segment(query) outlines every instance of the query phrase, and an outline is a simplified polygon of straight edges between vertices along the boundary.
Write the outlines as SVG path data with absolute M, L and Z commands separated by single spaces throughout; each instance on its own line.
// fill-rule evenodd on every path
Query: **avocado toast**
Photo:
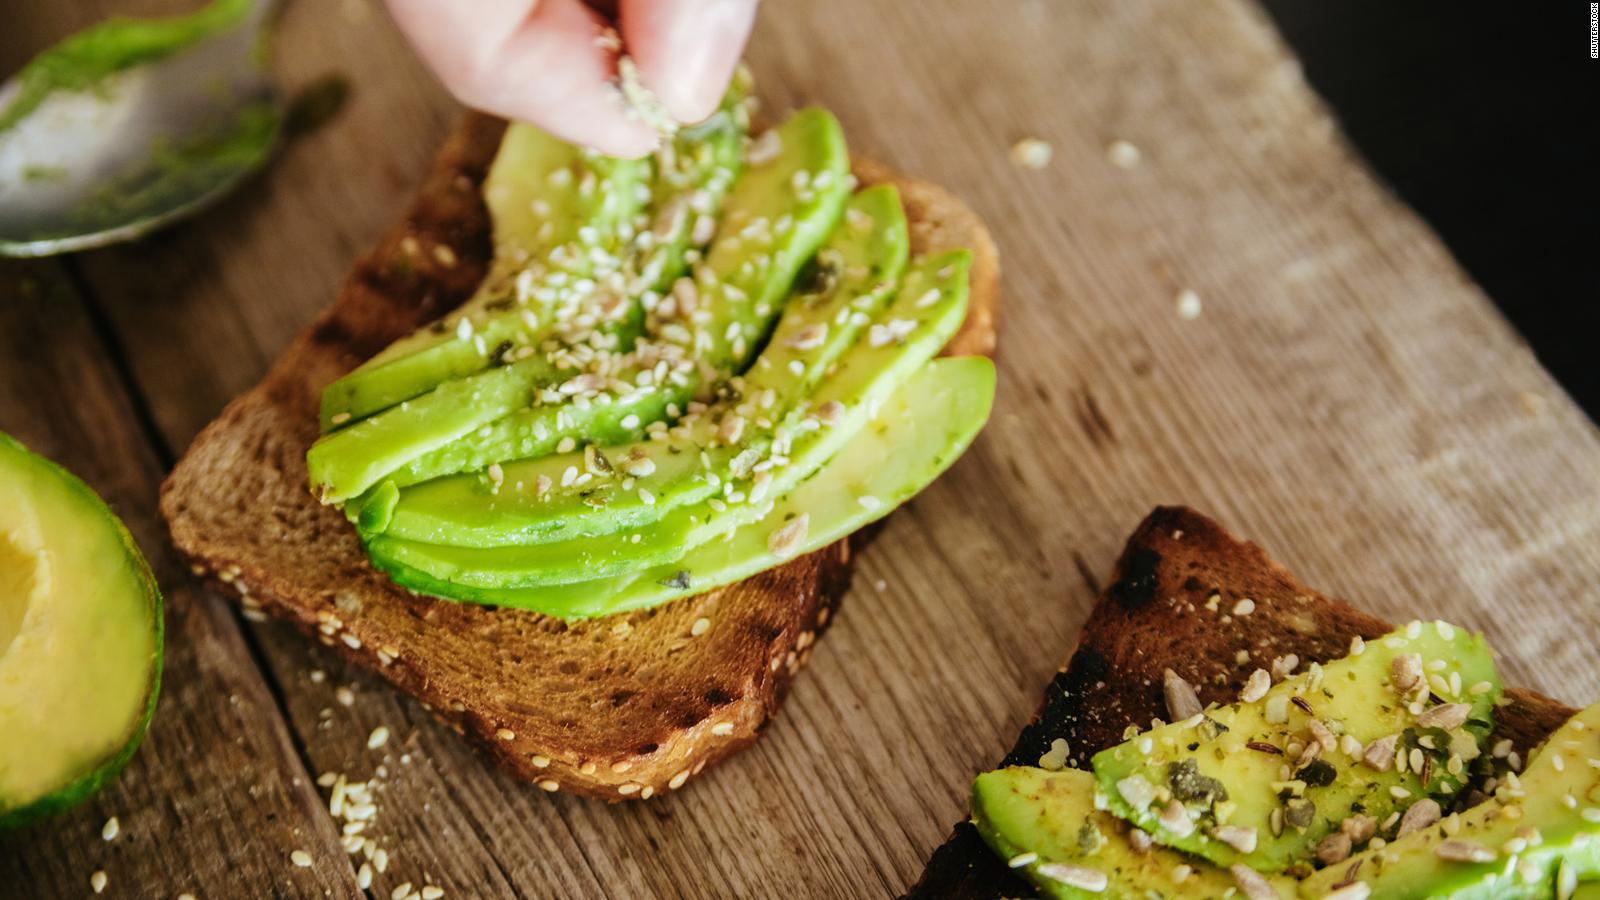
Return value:
M 1062 845 L 1068 853 L 1082 850 L 1077 831 L 1085 816 L 1099 816 L 1107 847 L 1126 846 L 1134 833 L 1114 808 L 1095 806 L 1096 776 L 1110 778 L 1115 768 L 1102 756 L 1141 738 L 1161 742 L 1161 729 L 1149 730 L 1153 720 L 1173 718 L 1168 699 L 1192 687 L 1194 703 L 1227 711 L 1245 695 L 1270 704 L 1272 691 L 1293 691 L 1293 670 L 1308 678 L 1315 662 L 1325 674 L 1354 649 L 1390 637 L 1395 626 L 1304 586 L 1253 544 L 1236 540 L 1215 522 L 1187 508 L 1158 508 L 1135 530 L 1084 629 L 1072 658 L 1046 691 L 1044 703 L 1001 765 L 1007 767 L 979 777 L 973 811 L 992 828 L 1002 807 L 983 807 L 1012 791 L 1081 811 Z M 975 824 L 964 821 L 935 853 L 909 898 L 980 898 L 1031 896 L 1037 891 L 991 849 Z M 1525 783 L 1548 755 L 1537 751 L 1576 711 L 1533 692 L 1508 687 L 1495 705 L 1484 758 L 1526 761 Z M 1229 868 L 1159 846 L 1148 846 L 1115 870 L 1159 897 L 1247 895 Z M 1265 829 L 1244 842 L 1245 832 L 1221 832 L 1203 818 L 1178 831 L 1220 839 L 1206 857 L 1226 862 L 1231 854 L 1250 855 L 1251 871 L 1278 868 L 1260 859 L 1274 845 Z M 1349 865 L 1367 858 L 1357 851 L 1336 870 L 1329 865 L 1304 882 L 1267 870 L 1254 885 L 1265 896 L 1295 897 L 1295 890 L 1361 892 L 1343 877 Z M 1504 884 L 1477 895 L 1459 885 L 1419 879 L 1408 888 L 1418 896 L 1459 889 L 1462 896 L 1508 896 Z M 1464 666 L 1484 665 L 1470 643 L 1444 654 Z M 1278 670 L 1275 688 L 1249 690 L 1249 681 L 1257 669 Z M 1376 825 L 1394 832 L 1403 816 L 1398 809 L 1373 817 Z M 1469 868 L 1504 870 L 1508 856 L 1497 844 L 1495 864 L 1462 863 Z M 1440 829 L 1420 829 L 1385 849 L 1425 839 Z M 1417 626 L 1417 639 L 1444 640 L 1430 623 Z M 1342 791 L 1346 783 L 1338 767 L 1322 790 Z M 1376 882 L 1370 896 L 1413 896 Z M 1203 771 L 1185 777 L 1193 786 L 1212 788 Z M 1037 807 L 1009 804 L 1011 822 Z M 1460 811 L 1461 828 L 1470 830 L 1470 814 L 1481 803 Z M 1461 629 L 1444 628 L 1452 641 L 1472 641 Z M 1367 859 L 1356 880 L 1371 877 L 1378 867 Z M 1244 751 L 1283 760 L 1266 747 L 1247 747 Z M 1034 837 L 1054 833 L 1036 818 Z M 1095 866 L 1105 869 L 1109 863 L 1097 845 Z M 1057 873 L 1088 878 L 1089 873 L 1068 867 Z M 1486 677 L 1481 697 L 1500 690 Z M 1471 729 L 1471 714 L 1456 724 L 1457 732 Z M 1193 725 L 1204 728 L 1215 712 L 1206 712 Z M 1280 786 L 1294 800 L 1293 777 Z M 1108 883 L 1099 887 L 1104 896 L 1119 896 Z M 1581 796 L 1571 815 L 1582 816 L 1585 802 Z M 1294 703 L 1286 708 L 1293 718 L 1305 715 Z M 1320 817 L 1312 817 L 1304 834 L 1315 832 Z M 1462 679 L 1468 695 L 1479 683 Z M 1114 782 L 1109 793 L 1127 799 Z M 1404 810 L 1420 805 L 1407 795 Z M 1115 783 L 1133 773 L 1116 771 Z M 1188 816 L 1169 819 L 1181 827 Z M 1182 882 L 1171 878 L 1182 865 Z M 1408 640 L 1409 624 L 1397 636 Z M 1338 765 L 1337 750 L 1326 757 Z
M 307 450 L 340 409 L 324 406 L 323 390 L 392 344 L 469 300 L 485 277 L 493 250 L 481 187 L 507 126 L 489 117 L 470 114 L 445 144 L 419 197 L 399 227 L 358 263 L 335 304 L 286 350 L 260 385 L 231 404 L 197 439 L 164 486 L 162 505 L 177 544 L 200 572 L 240 594 L 247 612 L 277 615 L 408 692 L 514 773 L 545 788 L 613 799 L 644 798 L 681 786 L 704 767 L 753 742 L 809 654 L 848 582 L 851 542 L 837 539 L 776 567 L 751 575 L 735 556 L 706 563 L 737 582 L 644 611 L 584 621 L 418 596 L 369 564 L 359 534 L 338 507 L 321 505 L 308 489 Z M 992 351 L 997 297 L 997 258 L 981 221 L 940 188 L 852 159 L 850 169 L 863 186 L 892 184 L 904 208 L 912 258 L 963 248 L 972 253 L 966 316 L 945 349 L 953 355 Z M 398 525 L 425 520 L 396 505 Z M 676 569 L 644 585 L 675 582 Z M 673 598 L 652 590 L 651 603 Z

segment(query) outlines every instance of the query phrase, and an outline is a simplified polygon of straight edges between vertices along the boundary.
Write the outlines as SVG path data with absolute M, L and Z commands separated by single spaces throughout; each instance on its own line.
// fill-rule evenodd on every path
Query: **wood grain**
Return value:
M 905 889 L 963 809 L 969 776 L 1003 754 L 1065 652 L 1125 534 L 1155 503 L 1189 502 L 1275 550 L 1303 579 L 1394 619 L 1426 612 L 1489 631 L 1508 678 L 1576 704 L 1600 697 L 1600 669 L 1580 635 L 1600 627 L 1600 438 L 1423 226 L 1364 173 L 1259 11 L 1242 0 L 1113 0 L 883 3 L 768 3 L 749 55 L 771 108 L 816 101 L 838 112 L 856 150 L 954 189 L 989 219 L 1006 260 L 1007 319 L 998 409 L 984 437 L 951 472 L 892 521 L 858 563 L 855 592 L 765 741 L 686 793 L 621 809 L 544 796 L 498 776 L 421 711 L 278 627 L 253 627 L 290 729 L 315 769 L 364 775 L 382 761 L 362 740 L 379 723 L 395 732 L 379 828 L 408 880 L 430 874 L 454 896 L 889 896 Z M 277 65 L 289 91 L 336 72 L 352 84 L 349 105 L 326 127 L 291 141 L 274 166 L 215 212 L 140 245 L 86 256 L 78 263 L 163 446 L 179 450 L 327 302 L 347 267 L 399 210 L 457 110 L 416 64 L 377 9 L 360 0 L 290 4 L 282 22 Z M 28 873 L 47 895 L 81 892 L 84 831 L 60 824 L 30 837 Z M 190 811 L 189 832 L 233 828 L 252 814 L 243 774 L 231 796 L 173 787 L 167 801 Z M 0 42 L 6 62 L 79 22 L 88 6 L 33 4 Z M 152 452 L 135 446 L 115 455 L 90 447 L 71 459 L 130 481 L 129 509 L 149 517 L 156 483 L 117 467 Z M 185 751 L 145 748 L 121 790 L 145 790 Z M 1049 140 L 1056 156 L 1041 172 L 1013 168 L 1006 151 L 1024 135 Z M 282 870 L 265 839 L 233 844 L 232 864 Z M 107 349 L 65 332 L 51 346 L 68 359 L 96 358 Z M 218 704 L 215 685 L 172 669 L 172 689 Z M 1139 146 L 1143 163 L 1128 171 L 1110 163 L 1106 147 L 1119 138 Z M 1173 300 L 1186 287 L 1201 296 L 1201 316 L 1181 319 Z M 116 882 L 137 895 L 166 896 L 175 885 Z M 63 400 L 61 386 L 29 374 L 38 395 Z M 334 684 L 356 684 L 352 707 L 331 701 Z M 169 881 L 193 872 L 176 856 L 164 866 Z M 307 814 L 296 826 L 324 830 L 326 818 Z

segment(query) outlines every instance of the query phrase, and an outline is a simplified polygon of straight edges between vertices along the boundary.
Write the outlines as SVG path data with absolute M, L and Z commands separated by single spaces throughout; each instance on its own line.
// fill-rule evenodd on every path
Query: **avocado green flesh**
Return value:
M 699 276 L 703 320 L 696 320 L 691 334 L 696 355 L 720 375 L 730 374 L 748 361 L 735 351 L 752 349 L 775 315 L 799 265 L 813 254 L 838 218 L 848 193 L 847 156 L 837 121 L 823 110 L 801 110 L 776 130 L 784 148 L 776 159 L 748 172 L 732 187 L 724 220 Z M 320 439 L 306 455 L 313 491 L 326 503 L 342 502 L 366 491 L 395 469 L 533 403 L 541 390 L 578 372 L 539 355 L 453 381 Z M 774 222 L 782 219 L 790 224 L 785 230 L 773 228 L 771 241 L 748 239 L 741 230 L 725 234 L 731 222 Z M 791 185 L 797 172 L 839 172 L 825 187 L 796 198 Z
M 1521 798 L 1503 793 L 1457 815 L 1458 823 L 1444 822 L 1351 857 L 1347 862 L 1322 870 L 1302 883 L 1302 897 L 1319 898 L 1345 879 L 1351 867 L 1356 865 L 1356 879 L 1370 887 L 1372 897 L 1399 900 L 1429 897 L 1451 900 L 1514 900 L 1565 896 L 1579 883 L 1600 878 L 1600 732 L 1600 704 L 1581 711 L 1546 741 L 1520 776 Z M 1463 840 L 1494 852 L 1493 861 L 1477 862 L 1444 860 L 1435 853 L 1442 843 Z M 1521 815 L 1508 816 L 1507 807 L 1514 807 Z M 1537 841 L 1526 839 L 1536 831 Z M 1526 846 L 1514 843 L 1521 836 Z
M 1433 759 L 1432 778 L 1426 789 L 1415 771 L 1377 771 L 1337 748 L 1322 752 L 1314 768 L 1296 769 L 1296 758 L 1247 747 L 1252 742 L 1287 750 L 1291 741 L 1302 745 L 1310 740 L 1310 714 L 1288 699 L 1298 696 L 1335 735 L 1350 734 L 1363 745 L 1414 728 L 1415 717 L 1390 685 L 1391 662 L 1399 654 L 1418 654 L 1444 700 L 1471 704 L 1469 720 L 1459 732 L 1474 757 L 1484 738 L 1500 688 L 1491 655 L 1482 637 L 1442 623 L 1416 623 L 1366 643 L 1362 652 L 1283 680 L 1256 703 L 1239 702 L 1206 710 L 1205 719 L 1164 725 L 1095 755 L 1092 766 L 1111 811 L 1149 832 L 1158 842 L 1202 856 L 1224 867 L 1241 862 L 1263 872 L 1277 872 L 1310 859 L 1315 845 L 1359 807 L 1380 821 L 1427 795 L 1447 804 L 1463 780 L 1446 772 L 1451 736 L 1435 728 L 1426 733 L 1438 749 L 1432 751 L 1401 741 L 1401 752 L 1418 749 Z M 1287 826 L 1273 836 L 1273 810 L 1286 810 L 1280 768 L 1290 764 L 1293 778 L 1306 783 L 1294 805 L 1311 800 L 1315 811 L 1303 828 Z M 1246 853 L 1207 833 L 1218 824 L 1255 830 L 1256 847 Z M 1194 829 L 1187 835 L 1163 825 L 1159 816 L 1178 793 Z M 1173 775 L 1187 767 L 1225 790 L 1227 805 L 1214 806 L 1203 781 Z M 1134 806 L 1146 784 L 1156 790 L 1155 802 Z M 1287 720 L 1274 723 L 1274 709 Z M 1211 721 L 1228 729 L 1218 735 Z M 1397 799 L 1394 787 L 1407 793 Z
M 735 446 L 713 447 L 717 422 L 708 414 L 687 429 L 686 435 L 622 446 L 627 430 L 620 427 L 587 435 L 613 463 L 613 474 L 561 488 L 566 469 L 586 470 L 586 457 L 580 452 L 504 464 L 498 485 L 479 475 L 442 478 L 406 490 L 387 532 L 393 538 L 474 547 L 565 540 L 585 534 L 608 534 L 656 522 L 678 507 L 707 499 L 713 488 L 705 463 L 712 463 L 725 476 L 734 457 L 748 450 L 762 451 L 770 442 L 771 430 L 749 425 L 750 435 Z M 779 421 L 836 361 L 887 301 L 906 263 L 909 236 L 896 191 L 883 186 L 852 197 L 850 209 L 872 223 L 866 230 L 843 221 L 822 253 L 841 272 L 831 292 L 818 298 L 802 294 L 789 301 L 772 340 L 742 382 L 742 397 L 754 399 L 771 391 L 771 403 L 759 413 Z M 795 347 L 793 337 L 811 326 L 827 327 L 816 346 Z M 632 406 L 615 403 L 601 412 L 608 422 L 618 423 Z M 557 439 L 553 429 L 534 444 L 548 453 Z M 617 467 L 637 466 L 642 460 L 650 473 L 635 477 Z M 483 465 L 520 454 L 507 453 L 484 459 Z
M 769 548 L 770 535 L 803 513 L 808 517 L 807 535 L 791 555 L 809 553 L 845 536 L 884 515 L 929 484 L 963 452 L 987 419 L 994 393 L 994 368 L 984 357 L 933 360 L 906 379 L 866 425 L 818 472 L 777 503 L 763 520 L 737 528 L 728 539 L 710 540 L 670 564 L 615 577 L 546 587 L 498 589 L 453 584 L 375 553 L 372 560 L 398 583 L 422 593 L 533 611 L 565 619 L 594 617 L 647 607 L 742 580 L 782 562 Z M 878 504 L 862 504 L 863 496 L 882 501 Z
M 888 185 L 865 190 L 850 199 L 851 225 L 841 222 L 817 257 L 838 261 L 828 272 L 840 271 L 826 296 L 801 293 L 787 304 L 769 343 L 741 381 L 745 396 L 773 389 L 776 409 L 785 409 L 833 362 L 859 326 L 859 319 L 872 315 L 887 298 L 907 262 L 909 235 L 897 192 Z M 555 451 L 564 438 L 605 447 L 638 441 L 646 432 L 643 424 L 667 418 L 671 408 L 681 409 L 690 398 L 692 383 L 667 384 L 615 398 L 611 403 L 585 414 L 593 421 L 580 429 L 567 406 L 539 406 L 517 411 L 469 436 L 416 459 L 387 477 L 401 487 L 459 473 L 480 471 L 492 463 L 543 457 Z M 700 427 L 692 436 L 626 448 L 621 454 L 660 466 L 662 457 L 690 447 L 695 452 L 711 444 L 712 430 Z M 558 489 L 543 498 L 540 507 L 547 518 L 556 520 L 593 510 L 592 491 Z M 810 324 L 828 324 L 841 307 L 862 314 L 828 329 L 820 346 L 794 347 L 795 335 Z M 468 480 L 430 488 L 447 493 L 473 487 L 479 480 Z M 636 367 L 621 374 L 624 381 L 635 382 L 639 374 Z M 553 480 L 560 478 L 561 468 L 543 472 Z M 421 535 L 400 534 L 417 540 L 440 540 Z M 533 484 L 538 475 L 524 472 L 524 480 Z M 663 487 L 658 490 L 664 500 L 672 495 Z M 637 416 L 631 427 L 621 423 Z
M 642 528 L 526 545 L 467 547 L 405 541 L 384 533 L 367 542 L 370 555 L 389 558 L 440 579 L 478 587 L 507 588 L 593 580 L 667 562 L 720 534 L 763 517 L 766 510 L 752 502 L 738 502 L 744 490 L 724 494 L 727 500 L 685 506 Z M 906 291 L 885 313 L 885 319 L 921 314 L 902 341 L 855 348 L 835 375 L 820 387 L 812 399 L 819 406 L 836 400 L 845 410 L 833 425 L 802 430 L 793 440 L 786 465 L 771 470 L 770 495 L 781 496 L 824 464 L 872 417 L 872 410 L 894 393 L 895 388 L 936 354 L 965 317 L 966 253 L 959 251 L 921 262 L 914 276 L 930 270 L 947 270 L 947 278 L 935 302 L 921 309 L 913 308 L 925 291 Z M 907 285 L 922 286 L 925 278 L 910 277 Z
M 1207 862 L 1158 845 L 1140 853 L 1129 842 L 1130 827 L 1110 813 L 1095 809 L 1093 775 L 1073 769 L 1053 771 L 1029 767 L 1012 767 L 980 774 L 974 782 L 970 806 L 975 827 L 987 845 L 1008 862 L 1031 852 L 1037 859 L 1015 867 L 1016 872 L 1038 888 L 1043 897 L 1071 900 L 1094 897 L 1205 898 L 1221 897 L 1236 889 L 1231 874 Z M 1103 874 L 1107 883 L 1103 892 L 1083 889 L 1052 876 L 1052 864 L 1076 867 Z M 1294 882 L 1281 876 L 1268 877 L 1283 896 L 1293 896 Z
M 614 249 L 635 224 L 646 163 L 599 158 L 525 123 L 512 123 L 503 138 L 483 189 L 494 233 L 494 267 L 472 298 L 435 325 L 399 340 L 323 392 L 323 432 L 422 393 L 447 380 L 483 370 L 512 350 L 533 345 L 553 334 L 555 298 L 567 287 L 596 274 L 590 251 Z M 657 154 L 651 186 L 656 213 L 647 237 L 629 241 L 628 269 L 644 290 L 661 290 L 683 272 L 697 217 L 715 215 L 739 171 L 747 118 L 743 105 L 750 85 L 739 77 L 713 117 L 676 135 L 669 153 Z M 606 326 L 613 333 L 636 333 L 641 317 L 635 303 L 624 320 Z
M 551 298 L 564 286 L 590 273 L 592 248 L 614 255 L 620 227 L 638 211 L 636 189 L 645 183 L 647 163 L 599 158 L 523 122 L 509 125 L 482 191 L 494 229 L 495 265 L 475 294 L 455 313 L 396 342 L 352 372 L 329 385 L 323 392 L 321 416 L 324 433 L 418 396 L 447 381 L 485 370 L 506 353 L 502 346 L 526 347 L 546 337 L 552 329 Z M 530 263 L 540 266 L 540 274 L 518 277 Z M 546 216 L 535 215 L 534 208 L 549 209 Z
M 161 672 L 163 622 L 161 597 L 150 569 L 120 521 L 94 492 L 66 471 L 0 433 L 0 736 L 0 828 L 18 825 L 75 805 L 113 778 L 136 749 L 154 709 Z

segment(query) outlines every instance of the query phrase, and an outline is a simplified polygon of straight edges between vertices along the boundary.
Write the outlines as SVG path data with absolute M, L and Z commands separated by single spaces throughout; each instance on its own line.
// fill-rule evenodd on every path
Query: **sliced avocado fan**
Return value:
M 663 325 L 641 354 L 650 360 L 650 370 L 706 383 L 741 371 L 774 319 L 799 267 L 813 254 L 832 228 L 849 194 L 848 157 L 838 123 L 826 110 L 804 109 L 776 129 L 783 147 L 775 159 L 749 169 L 733 185 L 719 229 L 695 278 L 697 303 L 694 313 Z M 562 346 L 442 384 L 426 393 L 320 438 L 306 455 L 313 492 L 326 503 L 341 502 L 368 490 L 397 468 L 538 401 L 568 394 L 593 406 L 611 385 L 607 371 L 621 362 L 613 350 L 587 343 L 576 347 Z

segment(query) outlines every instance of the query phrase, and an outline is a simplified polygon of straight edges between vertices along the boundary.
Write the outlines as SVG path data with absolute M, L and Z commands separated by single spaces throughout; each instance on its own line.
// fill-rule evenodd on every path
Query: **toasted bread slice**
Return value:
M 1148 727 L 1152 718 L 1166 718 L 1162 672 L 1170 668 L 1194 684 L 1203 704 L 1234 699 L 1253 669 L 1269 667 L 1275 658 L 1295 654 L 1302 665 L 1346 656 L 1353 637 L 1372 638 L 1393 630 L 1392 624 L 1304 586 L 1255 544 L 1237 540 L 1216 522 L 1186 507 L 1161 507 L 1151 513 L 1129 539 L 1106 588 L 1085 625 L 1071 659 L 1049 685 L 1041 708 L 1000 765 L 1036 765 L 1056 738 L 1068 741 L 1071 766 L 1088 769 L 1094 753 L 1121 742 L 1127 726 Z M 973 900 L 1032 895 L 1032 888 L 1014 875 L 982 841 L 970 822 L 962 822 L 934 853 L 924 874 L 906 897 Z M 1496 739 L 1509 738 L 1524 755 L 1576 711 L 1556 701 L 1527 690 L 1509 689 L 1508 704 L 1497 711 Z M 1238 600 L 1253 599 L 1255 608 L 1247 614 L 1233 614 Z
M 479 191 L 504 129 L 504 121 L 472 113 L 446 141 L 415 204 L 377 248 L 358 261 L 334 304 L 285 350 L 259 385 L 230 404 L 196 439 L 163 486 L 161 506 L 178 547 L 203 574 L 238 593 L 246 606 L 282 618 L 424 702 L 443 720 L 513 773 L 543 788 L 613 799 L 644 798 L 682 785 L 705 767 L 752 743 L 780 702 L 849 582 L 851 547 L 847 540 L 733 586 L 640 613 L 571 624 L 536 614 L 419 597 L 399 588 L 370 566 L 353 530 L 337 508 L 320 506 L 308 491 L 305 452 L 317 435 L 318 398 L 324 386 L 391 342 L 461 302 L 472 292 L 490 260 L 489 224 Z M 969 316 L 947 352 L 988 355 L 994 347 L 998 292 L 998 254 L 981 220 L 946 191 L 863 161 L 856 171 L 863 183 L 894 182 L 908 210 L 914 253 L 967 246 L 975 253 Z M 709 620 L 709 630 L 694 636 L 699 619 Z

